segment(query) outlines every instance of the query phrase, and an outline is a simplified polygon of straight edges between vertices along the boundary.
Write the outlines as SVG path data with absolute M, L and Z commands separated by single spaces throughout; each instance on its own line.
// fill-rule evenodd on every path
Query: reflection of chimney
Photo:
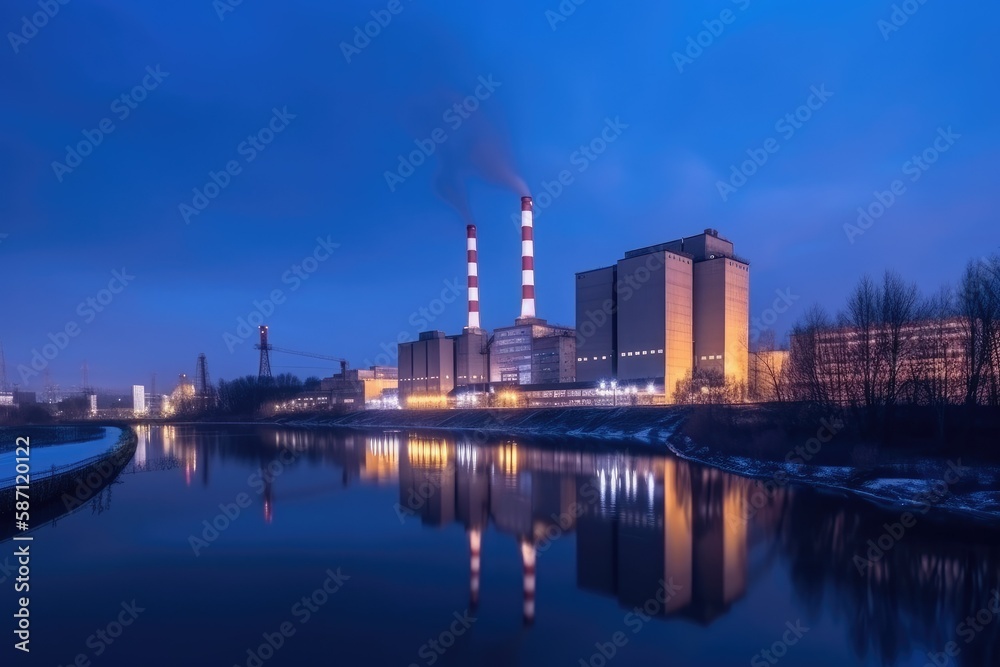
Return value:
M 533 230 L 533 204 L 531 196 L 524 196 L 522 200 L 522 222 L 521 226 L 522 238 L 522 294 L 521 319 L 536 317 L 535 306 L 534 265 Z
M 273 495 L 272 480 L 270 475 L 262 473 L 262 476 L 265 481 L 265 487 L 263 497 L 263 506 L 265 523 L 271 524 L 273 519 Z
M 482 535 L 480 529 L 470 529 L 469 533 L 470 555 L 470 606 L 473 611 L 478 607 L 479 599 L 480 581 L 481 547 L 481 541 Z
M 468 273 L 468 329 L 480 329 L 480 318 L 478 272 L 477 231 L 476 225 L 467 225 L 467 251 Z
M 529 625 L 533 624 L 535 617 L 536 557 L 537 554 L 533 543 L 527 539 L 523 539 L 520 545 L 523 565 L 523 592 L 524 596 L 523 619 L 525 625 Z

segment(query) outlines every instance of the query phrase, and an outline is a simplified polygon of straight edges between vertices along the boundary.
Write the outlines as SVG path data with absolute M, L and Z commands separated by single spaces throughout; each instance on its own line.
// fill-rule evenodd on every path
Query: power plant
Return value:
M 285 354 L 336 362 L 340 369 L 297 394 L 268 406 L 267 412 L 406 407 L 431 408 L 490 406 L 559 407 L 671 403 L 683 386 L 691 393 L 708 378 L 727 386 L 746 387 L 749 380 L 749 262 L 736 255 L 734 244 L 714 230 L 625 252 L 613 265 L 576 273 L 575 327 L 552 324 L 538 316 L 535 270 L 534 204 L 531 196 L 520 197 L 520 311 L 511 324 L 488 331 L 482 327 L 478 231 L 475 224 L 466 225 L 467 319 L 461 333 L 451 334 L 436 330 L 419 332 L 417 340 L 398 344 L 398 365 L 351 370 L 346 359 L 274 346 L 268 325 L 259 325 L 257 379 L 272 380 L 272 354 Z M 200 355 L 192 383 L 184 375 L 171 396 L 158 397 L 138 385 L 133 388 L 133 413 L 161 412 L 166 415 L 190 408 L 209 408 L 217 402 L 204 353 Z
M 481 328 L 477 230 L 474 225 L 467 226 L 468 324 L 457 336 L 438 331 L 420 332 L 418 340 L 399 344 L 399 397 L 401 407 L 445 407 L 451 405 L 476 405 L 497 395 L 514 396 L 518 405 L 615 405 L 639 402 L 640 386 L 643 403 L 668 403 L 682 382 L 701 372 L 737 386 L 746 386 L 749 370 L 749 262 L 737 256 L 732 242 L 720 236 L 718 230 L 708 229 L 701 234 L 629 251 L 613 265 L 576 274 L 576 328 L 550 324 L 537 316 L 533 200 L 527 196 L 521 198 L 521 312 L 511 326 L 498 327 L 491 334 Z
M 513 325 L 496 329 L 492 335 L 481 328 L 477 230 L 473 224 L 467 227 L 467 257 L 469 293 L 468 324 L 460 334 L 449 336 L 440 331 L 421 332 L 418 340 L 399 344 L 399 400 L 403 407 L 444 407 L 449 404 L 449 397 L 477 402 L 475 398 L 508 385 L 532 385 L 553 382 L 571 382 L 575 380 L 575 334 L 572 328 L 552 325 L 537 317 L 535 296 L 533 200 L 529 195 L 521 198 L 521 310 Z

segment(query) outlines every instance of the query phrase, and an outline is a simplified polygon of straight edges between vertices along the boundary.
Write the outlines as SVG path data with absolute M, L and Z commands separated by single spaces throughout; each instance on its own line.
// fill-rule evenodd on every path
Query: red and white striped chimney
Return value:
M 534 544 L 527 538 L 522 538 L 520 545 L 523 569 L 523 621 L 525 625 L 531 625 L 535 619 L 536 566 L 537 553 Z
M 469 224 L 467 228 L 467 251 L 468 273 L 468 329 L 477 329 L 481 328 L 479 298 L 478 271 L 477 232 L 476 226 Z
M 521 200 L 522 213 L 521 218 L 522 254 L 522 291 L 521 318 L 536 318 L 535 302 L 534 259 L 533 236 L 533 202 L 531 196 L 523 196 Z
M 469 531 L 470 557 L 470 606 L 474 611 L 478 606 L 479 602 L 480 584 L 481 550 L 481 543 L 482 535 L 480 529 L 476 528 Z

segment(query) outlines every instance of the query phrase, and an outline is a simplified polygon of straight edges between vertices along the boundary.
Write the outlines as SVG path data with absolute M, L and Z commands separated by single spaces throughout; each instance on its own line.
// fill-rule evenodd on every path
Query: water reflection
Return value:
M 295 452 L 294 466 L 339 467 L 341 487 L 357 484 L 392 486 L 398 490 L 397 515 L 430 527 L 461 526 L 468 555 L 468 572 L 454 572 L 455 579 L 468 577 L 469 606 L 480 606 L 484 537 L 490 529 L 512 538 L 499 548 L 517 550 L 520 557 L 524 624 L 531 625 L 546 608 L 536 608 L 537 566 L 551 546 L 564 539 L 575 542 L 576 587 L 630 609 L 654 598 L 666 581 L 681 585 L 680 591 L 658 610 L 659 617 L 710 626 L 728 614 L 771 569 L 787 570 L 797 603 L 813 621 L 832 616 L 844 630 L 860 663 L 895 665 L 943 649 L 950 640 L 962 646 L 958 665 L 1000 664 L 1000 620 L 982 626 L 971 643 L 965 644 L 957 629 L 965 618 L 988 606 L 991 592 L 1000 582 L 1000 547 L 994 530 L 925 517 L 862 575 L 854 562 L 899 514 L 880 512 L 867 503 L 805 490 L 779 489 L 760 503 L 763 492 L 755 482 L 664 456 L 580 448 L 551 448 L 510 440 L 482 444 L 469 439 L 397 432 L 369 433 L 260 428 L 253 440 L 229 438 L 225 433 L 163 426 L 157 438 L 146 434 L 132 472 L 155 469 L 164 461 L 175 461 L 189 486 L 200 472 L 202 484 L 210 484 L 210 466 L 230 458 L 252 463 L 265 483 L 263 510 L 266 523 L 282 521 L 275 508 L 287 479 L 269 473 L 281 451 Z

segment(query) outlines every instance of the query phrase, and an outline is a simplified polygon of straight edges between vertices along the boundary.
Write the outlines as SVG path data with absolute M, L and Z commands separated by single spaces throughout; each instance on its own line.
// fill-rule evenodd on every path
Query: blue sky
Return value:
M 629 249 L 717 228 L 752 262 L 752 315 L 768 309 L 778 290 L 790 290 L 799 300 L 774 326 L 784 333 L 813 301 L 836 310 L 860 273 L 897 269 L 929 292 L 958 277 L 968 259 L 997 249 L 995 166 L 1000 145 L 997 81 L 999 6 L 982 0 L 956 5 L 928 0 L 890 32 L 893 2 L 702 2 L 621 4 L 588 0 L 558 20 L 559 2 L 433 3 L 414 0 L 359 2 L 242 3 L 225 12 L 208 0 L 168 3 L 72 0 L 34 32 L 23 21 L 40 10 L 36 2 L 13 0 L 0 9 L 0 234 L 0 264 L 7 282 L 0 298 L 0 330 L 10 382 L 22 382 L 17 370 L 69 325 L 76 334 L 47 363 L 53 382 L 75 386 L 86 360 L 92 384 L 109 388 L 149 382 L 151 372 L 168 389 L 179 372 L 193 373 L 198 352 L 206 352 L 213 379 L 257 372 L 253 340 L 225 339 L 276 289 L 285 297 L 266 319 L 275 345 L 373 363 L 400 335 L 414 337 L 423 323 L 454 333 L 465 322 L 464 294 L 430 320 L 419 313 L 464 280 L 464 229 L 468 215 L 479 225 L 483 321 L 488 328 L 509 324 L 519 312 L 519 235 L 510 218 L 519 209 L 518 175 L 537 196 L 566 169 L 573 179 L 537 216 L 536 249 L 538 312 L 551 321 L 573 324 L 574 273 L 612 263 Z M 440 126 L 448 140 L 391 191 L 385 174 Z M 772 138 L 778 147 L 743 185 L 722 199 L 719 183 Z M 844 229 L 898 179 L 903 192 L 868 229 L 850 239 Z M 239 171 L 189 223 L 180 208 L 232 161 Z M 105 120 L 114 127 L 70 173 L 52 166 Z M 317 237 L 339 245 L 293 290 L 287 273 L 317 250 Z M 950 128 L 953 140 L 914 182 L 905 165 Z M 831 95 L 791 134 L 777 123 L 824 86 Z M 122 270 L 135 277 L 93 317 L 85 306 Z M 374 12 L 393 17 L 363 49 L 343 52 Z M 478 88 L 485 100 L 456 129 L 444 113 Z M 577 151 L 600 136 L 609 120 L 621 128 L 615 140 L 591 160 Z M 270 123 L 277 108 L 285 125 L 261 151 L 242 144 Z M 275 355 L 276 370 L 323 375 L 315 360 Z M 463 214 L 441 193 L 467 191 L 469 214 Z M 120 101 L 146 82 L 124 119 Z M 42 374 L 29 376 L 27 385 L 40 389 Z

